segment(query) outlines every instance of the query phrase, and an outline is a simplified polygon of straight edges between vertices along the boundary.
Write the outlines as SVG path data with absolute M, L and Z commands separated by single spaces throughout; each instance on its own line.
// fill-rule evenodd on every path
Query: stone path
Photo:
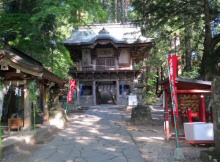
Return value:
M 38 150 L 32 157 L 27 160 L 27 162 L 145 162 L 138 149 L 135 145 L 129 134 L 126 129 L 121 116 L 117 108 L 110 107 L 108 106 L 107 108 L 103 106 L 99 108 L 92 108 L 87 110 L 86 113 L 81 116 L 76 120 L 70 122 L 68 126 L 63 130 L 49 143 Z

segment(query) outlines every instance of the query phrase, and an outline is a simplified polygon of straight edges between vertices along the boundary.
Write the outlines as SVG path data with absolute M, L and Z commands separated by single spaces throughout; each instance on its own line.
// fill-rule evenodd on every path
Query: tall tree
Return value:
M 213 73 L 212 69 L 212 61 L 210 60 L 213 52 L 211 48 L 210 48 L 213 36 L 212 31 L 213 29 L 211 25 L 220 16 L 219 5 L 219 1 L 217 0 L 209 1 L 211 0 L 204 0 L 200 1 L 194 0 L 189 1 L 177 0 L 156 0 L 140 0 L 142 1 L 136 0 L 133 3 L 135 10 L 140 16 L 139 17 L 143 18 L 138 20 L 143 26 L 145 32 L 145 29 L 148 36 L 153 36 L 152 33 L 161 33 L 166 34 L 165 38 L 166 37 L 172 38 L 175 32 L 179 35 L 181 44 L 178 52 L 181 58 L 185 60 L 180 62 L 185 64 L 181 66 L 184 67 L 183 71 L 190 72 L 193 67 L 194 63 L 198 64 L 198 60 L 201 63 L 200 68 L 200 75 L 209 80 Z M 165 47 L 162 49 L 164 53 L 168 53 L 172 52 Z M 164 37 L 158 36 L 157 42 L 161 42 L 159 40 L 164 39 Z M 191 59 L 196 57 L 197 55 L 197 59 Z
M 53 67 L 55 73 L 61 77 L 67 77 L 68 68 L 69 67 L 65 65 L 71 65 L 72 63 L 68 53 L 66 49 L 62 46 L 62 41 L 66 39 L 66 35 L 70 36 L 69 35 L 72 29 L 73 28 L 83 24 L 84 25 L 88 23 L 97 22 L 107 22 L 107 12 L 103 10 L 101 4 L 101 0 L 77 0 L 79 1 L 68 0 L 2 0 L 0 4 L 1 9 L 0 12 L 0 33 L 1 37 L 5 39 L 5 41 L 44 63 L 45 67 L 49 68 Z

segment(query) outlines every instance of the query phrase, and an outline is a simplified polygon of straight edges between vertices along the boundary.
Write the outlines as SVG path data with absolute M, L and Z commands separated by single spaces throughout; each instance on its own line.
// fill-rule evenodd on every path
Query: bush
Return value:
M 144 103 L 147 104 L 152 104 L 156 103 L 157 100 L 155 99 L 157 98 L 156 94 L 150 91 L 148 93 L 147 91 L 144 95 Z

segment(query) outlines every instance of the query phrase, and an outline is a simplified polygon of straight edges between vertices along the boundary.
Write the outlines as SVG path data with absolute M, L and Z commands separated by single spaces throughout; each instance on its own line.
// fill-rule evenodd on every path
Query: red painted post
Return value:
M 214 123 L 213 116 L 213 111 L 212 107 L 210 107 L 211 117 L 211 122 Z
M 188 122 L 192 122 L 192 112 L 191 108 L 188 108 Z
M 200 114 L 199 112 L 200 116 L 199 114 L 200 120 L 200 121 L 205 122 L 206 122 L 206 107 L 204 97 L 204 95 L 201 95 L 200 98 Z

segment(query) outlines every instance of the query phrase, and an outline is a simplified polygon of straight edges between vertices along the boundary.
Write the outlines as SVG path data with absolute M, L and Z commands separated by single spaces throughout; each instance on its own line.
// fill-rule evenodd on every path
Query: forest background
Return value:
M 199 79 L 211 81 L 213 77 L 220 74 L 220 0 L 123 0 L 0 0 L 0 35 L 1 39 L 0 44 L 2 48 L 5 41 L 6 42 L 34 58 L 42 62 L 45 68 L 52 70 L 55 74 L 64 79 L 69 79 L 68 75 L 69 67 L 74 65 L 66 48 L 63 46 L 62 41 L 66 40 L 71 34 L 72 30 L 80 26 L 96 23 L 125 23 L 130 22 L 140 25 L 142 34 L 147 37 L 154 38 L 156 43 L 152 49 L 149 56 L 144 60 L 147 66 L 146 77 L 146 97 L 158 95 L 160 92 L 159 82 L 167 77 L 167 54 L 178 53 L 179 59 L 179 67 L 178 76 L 185 78 Z M 141 68 L 142 64 L 137 67 Z

